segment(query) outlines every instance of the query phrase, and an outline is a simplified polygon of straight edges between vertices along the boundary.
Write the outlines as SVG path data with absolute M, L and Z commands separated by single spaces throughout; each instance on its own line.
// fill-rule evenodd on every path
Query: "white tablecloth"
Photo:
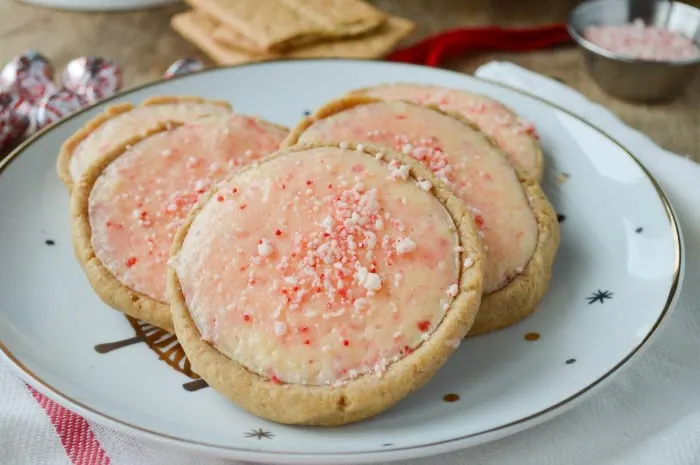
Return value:
M 700 165 L 660 149 L 643 135 L 625 126 L 607 110 L 586 100 L 582 95 L 556 82 L 507 63 L 489 63 L 478 70 L 477 75 L 507 83 L 556 102 L 606 130 L 630 150 L 649 168 L 665 189 L 680 218 L 686 241 L 687 261 L 685 284 L 676 310 L 651 347 L 601 392 L 582 405 L 541 426 L 493 443 L 447 455 L 405 462 L 411 465 L 700 465 Z M 174 451 L 160 450 L 87 421 L 55 404 L 29 388 L 0 363 L 0 465 L 234 465 L 234 462 L 190 456 Z

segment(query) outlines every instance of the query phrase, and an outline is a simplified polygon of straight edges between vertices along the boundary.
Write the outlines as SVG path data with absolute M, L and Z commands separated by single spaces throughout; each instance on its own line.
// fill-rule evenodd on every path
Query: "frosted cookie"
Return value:
M 489 138 L 457 114 L 449 115 L 437 109 L 402 101 L 383 101 L 366 97 L 351 97 L 329 103 L 291 132 L 284 145 L 342 140 L 376 144 L 398 150 L 422 162 L 457 194 L 469 207 L 482 236 L 485 249 L 484 293 L 482 306 L 470 334 L 479 334 L 514 324 L 532 313 L 548 288 L 552 267 L 559 241 L 559 231 L 555 213 L 538 184 L 514 168 L 505 155 Z
M 354 91 L 349 95 L 361 95 L 388 100 L 406 100 L 425 105 L 433 104 L 448 112 L 457 112 L 478 126 L 480 130 L 493 137 L 499 146 L 507 152 L 512 162 L 540 183 L 543 175 L 544 162 L 536 131 L 532 124 L 523 120 L 505 105 L 486 96 L 465 91 L 430 85 L 397 83 L 395 84 L 386 84 Z
M 108 108 L 65 141 L 61 148 L 57 164 L 58 175 L 70 190 L 74 182 L 80 177 L 90 164 L 107 153 L 122 145 L 128 140 L 152 129 L 167 121 L 186 122 L 208 114 L 227 114 L 231 112 L 230 104 L 222 101 L 210 101 L 195 97 L 172 97 L 163 96 L 146 99 L 139 107 L 128 104 L 118 104 Z
M 482 250 L 474 223 L 461 202 L 424 167 L 408 157 L 350 143 L 346 146 L 294 146 L 267 158 L 258 165 L 242 169 L 194 208 L 186 224 L 179 230 L 174 241 L 168 275 L 168 291 L 176 333 L 195 371 L 220 393 L 253 414 L 281 423 L 330 426 L 362 420 L 385 410 L 427 381 L 450 356 L 470 327 L 479 306 L 482 283 Z
M 190 123 L 178 125 L 171 129 L 162 125 L 123 143 L 101 159 L 89 166 L 74 188 L 71 200 L 72 232 L 76 254 L 92 286 L 105 303 L 129 315 L 168 330 L 172 330 L 169 308 L 166 302 L 166 264 L 173 236 L 198 198 L 214 183 L 235 171 L 241 166 L 277 149 L 288 130 L 276 125 L 238 114 L 225 116 L 205 116 Z

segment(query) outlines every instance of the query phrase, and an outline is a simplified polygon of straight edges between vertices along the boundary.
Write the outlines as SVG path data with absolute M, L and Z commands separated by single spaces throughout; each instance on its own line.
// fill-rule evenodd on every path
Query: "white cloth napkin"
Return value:
M 648 167 L 665 189 L 679 216 L 684 233 L 687 253 L 685 283 L 677 308 L 650 348 L 604 390 L 582 405 L 538 427 L 496 442 L 455 453 L 419 460 L 405 461 L 403 465 L 699 465 L 700 458 L 700 165 L 660 149 L 645 136 L 625 126 L 611 113 L 566 86 L 509 63 L 492 62 L 479 69 L 477 75 L 524 89 L 565 107 L 604 129 L 629 149 Z M 161 450 L 82 419 L 29 389 L 0 363 L 0 464 L 7 465 L 240 465 L 234 462 L 197 457 L 170 450 Z

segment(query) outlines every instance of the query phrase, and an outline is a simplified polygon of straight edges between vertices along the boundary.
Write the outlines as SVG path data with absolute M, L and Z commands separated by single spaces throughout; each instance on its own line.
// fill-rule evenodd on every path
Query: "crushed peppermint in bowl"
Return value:
M 700 64 L 700 10 L 685 3 L 662 0 L 651 2 L 647 0 L 592 0 L 582 3 L 573 10 L 568 26 L 571 35 L 581 48 L 586 68 L 601 89 L 611 95 L 625 100 L 650 103 L 672 100 L 680 96 L 696 75 Z
M 584 30 L 584 38 L 591 43 L 608 51 L 631 58 L 653 61 L 668 61 L 691 60 L 700 58 L 700 47 L 691 40 L 679 33 L 644 23 L 644 21 L 638 18 L 631 23 L 616 25 L 608 25 L 590 26 Z

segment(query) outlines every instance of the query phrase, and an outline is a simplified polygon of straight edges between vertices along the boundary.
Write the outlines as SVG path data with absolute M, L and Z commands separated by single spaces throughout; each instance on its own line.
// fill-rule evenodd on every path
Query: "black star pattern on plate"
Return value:
M 557 214 L 557 221 L 560 223 L 564 222 L 566 220 L 566 216 L 563 214 L 559 214 L 561 213 Z
M 51 246 L 55 245 L 55 241 L 51 239 L 46 239 L 45 242 L 46 245 Z
M 576 361 L 576 359 L 575 358 L 572 358 L 568 359 L 564 362 L 568 365 L 574 364 Z
M 603 291 L 599 290 L 588 297 L 587 298 L 589 305 L 594 303 L 599 301 L 602 305 L 606 299 L 612 299 L 613 293 L 607 290 Z
M 641 227 L 637 227 L 635 230 L 636 233 L 638 234 L 643 232 L 643 228 Z
M 311 111 L 307 110 L 304 110 L 303 112 L 303 116 L 307 117 L 311 115 Z
M 274 434 L 270 432 L 264 430 L 260 428 L 256 429 L 253 429 L 248 432 L 244 434 L 246 438 L 255 438 L 259 440 L 263 439 L 272 439 L 274 436 Z
M 385 443 L 381 445 L 384 447 L 388 447 L 393 446 L 393 443 Z

